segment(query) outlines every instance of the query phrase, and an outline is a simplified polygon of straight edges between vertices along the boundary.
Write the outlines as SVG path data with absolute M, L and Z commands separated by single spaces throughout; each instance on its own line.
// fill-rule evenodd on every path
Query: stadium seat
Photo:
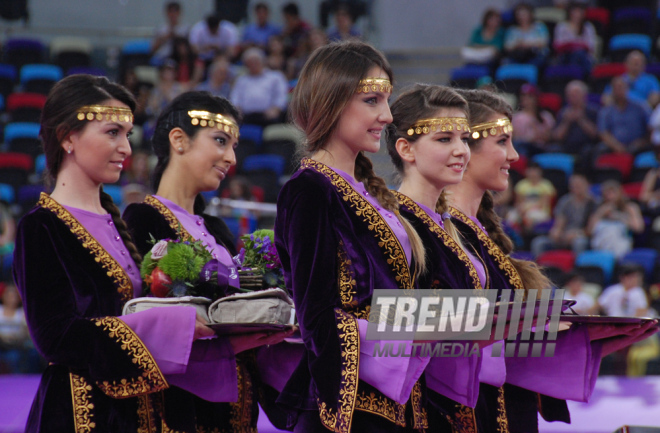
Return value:
M 633 168 L 655 168 L 660 167 L 654 151 L 648 151 L 639 154 L 635 156 L 633 163 Z
M 46 95 L 48 94 L 53 85 L 64 76 L 60 67 L 54 65 L 44 64 L 29 64 L 22 67 L 20 71 L 20 82 L 23 89 L 26 92 L 40 93 Z
M 17 78 L 17 74 L 16 69 L 13 65 L 7 64 L 0 64 L 0 93 L 5 99 L 13 92 L 15 83 Z
M 551 250 L 543 253 L 536 258 L 537 263 L 542 266 L 554 266 L 561 269 L 565 272 L 569 272 L 573 269 L 575 262 L 575 257 L 574 253 L 570 250 Z
M 151 41 L 147 39 L 139 39 L 126 42 L 123 46 L 119 57 L 118 76 L 124 76 L 125 71 L 131 68 L 142 65 L 150 65 L 151 55 Z
M 260 149 L 262 154 L 269 154 L 280 155 L 285 160 L 284 174 L 293 174 L 297 168 L 298 164 L 298 161 L 295 157 L 297 147 L 295 142 L 288 140 L 272 140 L 268 141 L 264 141 Z
M 260 154 L 256 155 L 252 155 L 247 157 L 243 163 L 242 168 L 243 173 L 247 173 L 258 170 L 269 170 L 275 173 L 278 177 L 283 175 L 286 163 L 285 159 L 281 155 L 269 154 Z
M 111 185 L 105 184 L 107 185 L 103 185 L 103 191 L 109 195 L 110 195 L 113 201 L 118 207 L 122 207 L 123 200 L 122 187 L 118 185 Z
M 90 40 L 84 38 L 74 37 L 58 37 L 51 40 L 50 47 L 51 58 L 54 64 L 58 65 L 63 70 L 67 70 L 73 67 L 89 67 L 91 64 L 91 57 L 93 46 Z
M 655 249 L 649 248 L 637 248 L 622 257 L 619 261 L 619 263 L 634 263 L 643 267 L 647 281 L 650 281 L 658 259 L 658 253 Z
M 614 76 L 623 75 L 626 71 L 624 63 L 602 63 L 604 64 L 595 65 L 592 70 L 589 78 L 590 86 L 590 93 L 595 94 L 601 94 Z
M 562 98 L 559 94 L 553 93 L 541 93 L 538 97 L 538 104 L 540 108 L 545 109 L 552 112 L 555 117 L 561 108 L 563 103 Z
M 592 250 L 590 251 L 584 251 L 576 257 L 575 264 L 577 266 L 595 266 L 600 267 L 603 271 L 605 280 L 603 284 L 608 284 L 612 281 L 616 260 L 614 254 L 608 251 Z
M 0 200 L 1 200 L 9 204 L 14 203 L 15 197 L 15 193 L 14 189 L 11 185 L 7 184 L 0 184 Z
M 298 145 L 304 141 L 305 137 L 303 132 L 293 125 L 289 124 L 273 124 L 265 127 L 263 131 L 263 141 L 288 140 L 292 141 Z
M 606 284 L 605 272 L 602 267 L 595 265 L 586 265 L 582 266 L 576 266 L 574 269 L 575 272 L 582 276 L 587 283 L 592 283 L 602 287 Z
M 464 88 L 475 88 L 478 81 L 482 77 L 491 75 L 488 66 L 468 64 L 461 67 L 455 68 L 452 69 L 450 75 L 450 85 L 455 87 Z
M 591 183 L 596 184 L 600 184 L 606 181 L 613 180 L 619 183 L 623 183 L 623 175 L 619 169 L 606 167 L 594 167 L 589 170 L 588 176 Z
M 46 187 L 40 184 L 36 185 L 23 185 L 19 187 L 17 197 L 17 202 L 21 207 L 23 212 L 26 212 L 36 205 L 36 204 L 39 199 L 42 192 L 47 192 Z
M 632 183 L 627 183 L 622 186 L 624 193 L 631 199 L 638 201 L 640 196 L 643 184 L 642 182 L 630 182 Z
M 574 165 L 574 158 L 572 155 L 561 153 L 547 153 L 535 155 L 532 160 L 540 165 L 544 170 L 553 168 L 563 170 L 568 178 L 571 174 L 572 176 Z
M 45 47 L 43 43 L 36 39 L 22 38 L 16 38 L 7 40 L 3 47 L 3 63 L 7 63 L 12 65 L 18 70 L 27 64 L 34 64 L 43 63 L 45 60 Z
M 534 18 L 541 21 L 546 22 L 558 23 L 566 20 L 566 11 L 563 9 L 555 7 L 536 7 L 534 10 Z
M 34 156 L 41 153 L 41 143 L 39 137 L 40 124 L 36 123 L 20 123 L 10 123 L 6 125 L 4 133 L 5 137 L 5 142 L 8 146 L 9 151 L 23 153 Z
M 652 168 L 650 167 L 633 167 L 633 168 L 630 175 L 629 180 L 630 183 L 634 183 L 643 182 L 644 179 L 646 175 Z
M 593 24 L 596 31 L 598 35 L 602 37 L 606 34 L 609 29 L 610 19 L 610 12 L 607 8 L 601 7 L 588 7 L 585 12 L 585 19 Z
M 246 174 L 250 182 L 250 183 L 263 189 L 264 193 L 264 202 L 271 203 L 275 203 L 281 187 L 279 183 L 279 177 L 272 169 L 266 169 L 264 170 L 253 170 Z
M 158 68 L 151 66 L 141 65 L 134 68 L 134 72 L 137 78 L 139 83 L 144 84 L 152 88 L 156 86 L 159 80 L 159 75 Z
M 42 176 L 46 168 L 46 159 L 45 154 L 39 154 L 35 159 L 35 173 L 38 177 Z
M 645 72 L 649 74 L 654 75 L 655 77 L 660 79 L 660 63 L 649 63 L 651 64 L 647 64 Z
M 555 65 L 553 66 L 548 66 L 545 70 L 542 77 L 542 89 L 546 92 L 557 93 L 563 96 L 566 85 L 573 80 L 584 80 L 586 72 L 583 68 L 577 65 Z
M 599 156 L 595 162 L 595 168 L 613 168 L 618 169 L 621 173 L 624 181 L 629 177 L 633 164 L 634 157 L 630 154 L 620 153 L 614 154 L 606 154 Z
M 11 118 L 11 122 L 33 122 L 38 123 L 40 120 L 40 115 L 46 101 L 47 97 L 44 95 L 36 93 L 13 93 L 8 96 L 6 106 Z
M 647 58 L 651 55 L 652 41 L 650 36 L 643 34 L 619 34 L 610 38 L 608 50 L 610 59 L 615 62 L 623 61 L 629 52 L 635 50 L 640 50 L 645 54 Z
M 239 131 L 240 133 L 239 143 L 244 139 L 253 141 L 257 146 L 261 145 L 263 138 L 263 129 L 261 126 L 249 124 L 242 124 Z
M 529 64 L 507 64 L 499 67 L 496 71 L 495 76 L 496 84 L 501 87 L 503 91 L 510 93 L 517 94 L 519 91 L 521 86 L 526 83 L 537 84 L 538 80 L 538 70 L 536 66 Z
M 651 9 L 644 7 L 625 7 L 614 10 L 611 21 L 611 34 L 615 35 L 637 33 L 635 34 L 653 35 L 653 23 L 654 19 L 653 12 Z
M 32 173 L 33 167 L 33 160 L 31 156 L 21 153 L 5 152 L 0 154 L 0 183 L 5 183 L 13 186 L 16 193 L 21 186 L 28 184 L 29 175 Z
M 510 169 L 522 175 L 524 175 L 525 171 L 527 167 L 528 161 L 527 157 L 523 155 L 520 155 L 518 160 L 510 164 Z

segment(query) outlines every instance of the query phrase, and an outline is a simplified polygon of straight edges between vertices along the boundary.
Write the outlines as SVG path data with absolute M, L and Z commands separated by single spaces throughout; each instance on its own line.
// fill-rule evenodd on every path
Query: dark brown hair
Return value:
M 55 180 L 59 174 L 64 156 L 64 150 L 61 144 L 71 133 L 83 130 L 90 121 L 77 119 L 77 112 L 81 107 L 89 105 L 97 105 L 109 100 L 117 100 L 127 105 L 134 112 L 137 104 L 130 92 L 121 85 L 110 82 L 107 78 L 83 74 L 75 74 L 67 77 L 56 83 L 50 92 L 41 114 L 41 126 L 40 133 L 46 158 L 46 167 L 48 175 L 51 181 Z M 129 234 L 125 223 L 121 218 L 120 212 L 110 196 L 100 188 L 100 198 L 102 207 L 111 215 L 115 226 L 131 256 L 139 266 L 141 258 Z

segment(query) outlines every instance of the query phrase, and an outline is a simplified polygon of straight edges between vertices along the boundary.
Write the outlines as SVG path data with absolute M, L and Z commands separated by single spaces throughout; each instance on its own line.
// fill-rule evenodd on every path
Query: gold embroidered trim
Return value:
M 351 207 L 355 209 L 356 215 L 361 216 L 368 225 L 368 229 L 375 232 L 374 236 L 379 240 L 378 245 L 384 251 L 387 261 L 391 266 L 400 288 L 405 289 L 413 289 L 413 281 L 403 248 L 391 229 L 374 207 L 365 199 L 341 176 L 325 164 L 304 157 L 300 164 L 302 169 L 309 168 L 317 171 L 327 177 L 340 194 L 345 202 L 349 202 Z
M 386 78 L 367 77 L 367 78 L 360 80 L 358 84 L 357 93 L 364 93 L 375 92 L 377 91 L 391 93 L 393 87 L 390 80 Z
M 500 387 L 498 391 L 498 396 L 497 400 L 498 404 L 497 412 L 498 410 L 498 415 L 496 419 L 498 424 L 498 433 L 509 433 L 507 413 L 506 412 L 505 402 L 504 391 L 503 387 Z
M 113 106 L 95 105 L 83 106 L 77 110 L 77 119 L 81 121 L 84 120 L 92 121 L 93 120 L 102 121 L 105 114 L 105 120 L 115 122 L 120 121 L 133 123 L 134 117 L 130 108 Z
M 221 114 L 208 112 L 209 111 L 195 110 L 186 112 L 191 119 L 191 124 L 196 126 L 197 125 L 204 127 L 214 127 L 221 130 L 237 139 L 240 137 L 239 126 L 230 118 Z
M 431 132 L 441 131 L 442 132 L 451 132 L 452 130 L 470 132 L 470 129 L 467 118 L 461 117 L 444 117 L 440 118 L 420 119 L 407 130 L 407 135 L 411 136 L 415 134 L 427 134 Z
M 253 392 L 251 379 L 248 371 L 245 366 L 237 361 L 236 367 L 237 373 L 238 395 L 238 402 L 230 403 L 231 409 L 231 415 L 230 424 L 233 432 L 238 433 L 256 433 L 256 429 L 251 427 L 252 419 L 252 398 Z
M 454 217 L 466 224 L 475 232 L 478 238 L 487 248 L 488 254 L 494 258 L 498 264 L 499 268 L 504 271 L 508 278 L 511 285 L 517 290 L 525 290 L 520 276 L 517 271 L 508 258 L 491 238 L 468 217 L 456 208 L 450 207 L 450 214 Z
M 174 230 L 182 241 L 190 241 L 194 240 L 192 236 L 187 232 L 183 226 L 179 221 L 171 210 L 165 205 L 152 195 L 147 195 L 143 202 L 155 208 L 158 212 L 162 214 L 168 223 L 170 227 Z
M 143 395 L 138 397 L 137 398 L 138 408 L 137 412 L 138 416 L 138 433 L 149 433 L 156 432 L 154 409 L 152 404 L 150 395 Z
M 443 243 L 447 247 L 464 263 L 473 282 L 475 288 L 479 289 L 483 289 L 476 269 L 466 253 L 454 239 L 425 212 L 417 203 L 407 196 L 397 191 L 393 191 L 399 202 L 408 209 L 428 227 L 430 231 L 438 237 Z
M 339 308 L 335 308 L 335 313 L 341 349 L 342 366 L 339 400 L 336 409 L 327 406 L 325 402 L 317 400 L 321 422 L 329 429 L 337 433 L 349 433 L 351 429 L 352 417 L 355 409 L 358 385 L 359 361 L 360 346 L 357 319 L 353 316 Z
M 467 406 L 457 404 L 455 413 L 453 419 L 449 419 L 452 425 L 452 430 L 457 433 L 477 433 L 477 424 L 475 414 L 475 410 Z
M 61 220 L 65 223 L 70 230 L 78 239 L 82 244 L 83 248 L 88 249 L 98 263 L 107 271 L 107 275 L 112 278 L 114 284 L 117 288 L 122 304 L 133 298 L 133 286 L 131 281 L 125 271 L 121 266 L 83 226 L 77 220 L 71 213 L 53 199 L 47 194 L 42 192 L 39 200 L 36 204 L 52 212 Z
M 422 403 L 422 388 L 419 379 L 413 387 L 411 394 L 410 401 L 412 406 L 413 422 L 413 427 L 416 429 L 428 429 L 428 415 L 426 409 Z
M 91 400 L 91 394 L 92 388 L 83 377 L 73 373 L 69 373 L 70 378 L 73 406 L 74 424 L 76 433 L 86 433 L 91 432 L 95 429 L 96 425 L 94 421 L 94 405 Z
M 373 392 L 371 392 L 367 395 L 364 391 L 358 393 L 356 402 L 355 409 L 360 411 L 369 413 L 383 417 L 399 426 L 404 427 L 406 426 L 405 414 L 406 405 L 397 403 L 382 395 L 377 395 Z
M 132 362 L 142 369 L 142 376 L 136 379 L 122 379 L 120 383 L 104 381 L 101 383 L 97 382 L 97 386 L 107 395 L 114 398 L 123 398 L 132 397 L 163 390 L 169 387 L 163 375 L 152 356 L 144 344 L 134 332 L 122 321 L 115 317 L 103 317 L 105 318 L 95 319 L 96 326 L 102 327 L 104 331 L 108 332 L 110 338 L 116 339 L 116 342 L 121 344 L 122 349 L 128 352 L 132 357 Z
M 481 137 L 486 138 L 490 135 L 491 136 L 497 135 L 498 130 L 500 134 L 509 134 L 513 132 L 513 127 L 509 119 L 505 117 L 506 118 L 501 118 L 495 121 L 471 126 L 472 133 L 471 136 L 475 141 Z
M 355 308 L 358 304 L 354 297 L 356 293 L 356 282 L 353 271 L 350 267 L 351 261 L 348 257 L 342 240 L 340 239 L 338 249 L 338 278 L 340 299 L 344 308 L 351 310 Z

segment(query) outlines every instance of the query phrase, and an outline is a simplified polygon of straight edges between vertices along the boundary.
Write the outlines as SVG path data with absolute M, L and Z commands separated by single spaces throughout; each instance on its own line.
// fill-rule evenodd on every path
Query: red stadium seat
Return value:
M 562 98 L 560 95 L 553 93 L 541 93 L 538 98 L 538 103 L 541 108 L 551 111 L 555 116 L 561 108 L 562 104 Z
M 573 269 L 575 261 L 575 257 L 574 253 L 570 250 L 551 250 L 553 251 L 548 251 L 539 255 L 536 261 L 539 265 L 544 266 L 551 266 L 556 267 L 560 269 L 565 272 L 569 272 Z
M 621 172 L 624 182 L 629 176 L 632 169 L 634 158 L 631 154 L 614 153 L 612 154 L 606 154 L 599 156 L 595 163 L 595 168 L 613 168 L 618 170 Z

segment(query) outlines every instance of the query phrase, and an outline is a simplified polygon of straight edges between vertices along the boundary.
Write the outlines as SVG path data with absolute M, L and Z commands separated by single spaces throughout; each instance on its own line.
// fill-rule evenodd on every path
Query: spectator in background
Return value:
M 551 219 L 551 206 L 553 198 L 556 196 L 556 190 L 550 181 L 544 178 L 542 169 L 536 162 L 530 162 L 525 171 L 525 178 L 518 182 L 514 188 L 515 198 L 515 206 L 520 221 L 525 232 L 532 232 L 534 228 L 537 224 L 546 222 Z
M 586 228 L 590 217 L 596 209 L 597 205 L 590 192 L 590 185 L 585 175 L 578 173 L 573 173 L 569 180 L 569 193 L 560 198 L 554 210 L 554 219 L 552 227 L 547 236 L 536 236 L 531 243 L 531 251 L 537 257 L 545 251 L 553 249 L 572 249 L 576 256 L 587 249 L 589 245 L 589 240 L 586 234 Z
M 642 287 L 643 275 L 642 269 L 638 266 L 633 264 L 625 264 L 620 267 L 619 274 L 619 283 L 605 288 L 598 299 L 598 304 L 605 315 L 623 317 L 632 317 L 645 315 L 648 308 L 648 302 L 645 291 Z
M 355 18 L 352 10 L 349 4 L 339 4 L 335 11 L 334 17 L 336 25 L 328 30 L 327 35 L 329 42 L 352 39 L 355 38 L 360 39 L 362 36 L 360 31 L 354 26 Z
M 319 29 L 312 29 L 302 40 L 296 55 L 287 61 L 287 78 L 291 80 L 297 79 L 303 67 L 313 52 L 318 48 L 328 43 L 327 36 L 323 30 Z
M 143 125 L 148 119 L 147 109 L 151 91 L 151 84 L 140 82 L 133 66 L 125 69 L 119 81 L 119 83 L 128 89 L 132 93 L 136 100 L 137 104 L 134 114 L 134 125 Z
M 583 4 L 573 3 L 568 6 L 567 13 L 567 20 L 557 24 L 554 31 L 554 41 L 553 43 L 555 51 L 558 55 L 558 59 L 561 64 L 571 64 L 581 66 L 585 72 L 590 72 L 593 62 L 593 57 L 597 36 L 595 28 L 590 22 L 586 21 L 585 14 L 586 6 Z
M 38 373 L 40 368 L 40 358 L 31 341 L 28 330 L 18 291 L 12 281 L 7 281 L 0 292 L 2 302 L 0 306 L 0 373 Z
M 629 99 L 642 104 L 647 104 L 652 108 L 656 106 L 660 100 L 660 83 L 654 75 L 645 72 L 646 66 L 646 56 L 640 51 L 634 50 L 627 55 L 625 60 L 626 72 L 622 77 L 627 84 L 628 88 L 628 95 Z M 612 86 L 608 86 L 605 90 L 602 99 L 603 105 L 609 105 L 613 103 L 614 96 Z
M 650 113 L 647 107 L 629 98 L 627 82 L 622 76 L 612 78 L 612 104 L 601 108 L 598 118 L 598 128 L 603 145 L 599 151 L 603 152 L 632 153 L 642 150 L 648 146 L 649 142 L 648 126 Z
M 13 254 L 16 234 L 16 222 L 6 202 L 2 201 L 0 204 L 0 256 L 10 255 Z
M 575 305 L 571 307 L 572 310 L 581 315 L 590 315 L 598 313 L 598 306 L 594 297 L 584 291 L 583 288 L 585 281 L 581 275 L 575 272 L 570 272 L 567 276 L 564 283 L 564 288 L 566 291 L 565 297 L 576 301 Z
M 644 206 L 644 213 L 654 218 L 660 216 L 660 168 L 651 168 L 646 174 L 643 181 L 639 199 L 640 203 Z M 660 160 L 660 146 L 654 146 L 653 150 L 655 153 L 656 159 Z
M 524 84 L 520 90 L 520 95 L 519 99 L 520 111 L 515 112 L 512 120 L 512 124 L 516 132 L 514 139 L 517 149 L 519 153 L 529 157 L 549 150 L 548 146 L 552 130 L 555 124 L 555 121 L 551 113 L 540 108 L 538 104 L 538 90 L 533 84 Z
M 651 132 L 651 144 L 654 146 L 660 146 L 660 104 L 653 110 L 649 120 L 649 128 Z
M 158 82 L 152 91 L 149 99 L 147 113 L 153 118 L 157 117 L 162 109 L 170 103 L 174 98 L 187 90 L 186 86 L 176 80 L 176 61 L 167 58 L 159 68 L 159 78 Z
M 220 96 L 228 99 L 231 91 L 231 82 L 230 63 L 226 57 L 221 56 L 216 58 L 210 66 L 207 80 L 199 84 L 196 88 L 197 90 L 210 92 L 213 96 Z
M 148 188 L 151 181 L 151 177 L 150 156 L 146 151 L 134 151 L 130 159 L 130 166 L 122 173 L 121 184 L 123 185 L 132 184 L 136 184 L 144 186 Z
M 285 24 L 282 35 L 284 39 L 284 43 L 287 56 L 293 56 L 297 54 L 298 48 L 302 39 L 309 33 L 312 28 L 309 24 L 300 18 L 298 5 L 293 2 L 283 5 L 282 12 Z
M 188 88 L 193 87 L 203 79 L 205 66 L 203 60 L 199 59 L 193 51 L 187 38 L 175 38 L 173 42 L 174 47 L 174 51 L 171 57 L 176 63 L 176 80 L 179 82 L 188 84 Z
M 267 54 L 266 63 L 267 67 L 271 70 L 285 72 L 287 67 L 287 59 L 285 52 L 284 42 L 281 35 L 276 35 L 269 38 L 266 54 Z
M 269 22 L 270 11 L 268 5 L 262 2 L 258 2 L 254 8 L 255 22 L 247 25 L 244 30 L 242 41 L 242 48 L 245 49 L 255 46 L 264 50 L 266 50 L 271 37 L 281 34 L 282 30 L 280 27 Z
M 603 201 L 590 218 L 587 228 L 587 234 L 591 236 L 591 245 L 593 249 L 609 251 L 619 258 L 631 251 L 633 243 L 631 232 L 640 233 L 644 231 L 644 221 L 638 205 L 630 200 L 625 194 L 619 182 L 610 180 L 603 183 L 601 188 Z
M 504 30 L 502 27 L 502 20 L 499 11 L 493 8 L 489 8 L 484 13 L 481 24 L 473 30 L 467 47 L 464 47 L 461 52 L 463 60 L 467 63 L 490 64 L 496 64 L 502 52 L 504 45 Z
M 204 60 L 207 64 L 211 62 L 214 57 L 219 54 L 223 54 L 233 58 L 237 53 L 239 45 L 239 35 L 236 26 L 229 21 L 223 20 L 217 15 L 209 15 L 206 19 L 195 24 L 190 31 L 189 40 L 191 45 L 198 56 Z
M 559 143 L 562 152 L 571 154 L 588 155 L 596 145 L 598 140 L 598 129 L 597 125 L 598 117 L 598 108 L 588 103 L 588 87 L 583 81 L 577 80 L 573 80 L 566 85 L 565 93 L 566 106 L 561 109 L 557 116 L 557 123 L 552 133 L 552 139 Z
M 508 60 L 513 63 L 529 63 L 538 67 L 542 67 L 549 52 L 549 34 L 546 25 L 539 21 L 535 21 L 533 8 L 529 4 L 521 3 L 514 8 L 514 18 L 515 24 L 508 28 L 505 34 L 504 46 Z
M 280 123 L 284 121 L 288 92 L 288 84 L 286 79 L 280 71 L 272 71 L 265 68 L 265 56 L 262 50 L 258 48 L 250 48 L 243 53 L 242 60 L 249 73 L 238 77 L 231 92 L 231 102 L 242 111 L 244 123 L 255 124 L 263 126 L 274 123 Z
M 180 37 L 187 38 L 188 34 L 188 27 L 180 22 L 181 12 L 181 6 L 179 2 L 166 2 L 165 11 L 167 23 L 162 25 L 160 29 L 157 30 L 155 38 L 152 44 L 152 51 L 153 55 L 156 59 L 161 60 L 171 56 L 173 52 L 173 42 L 175 38 Z

